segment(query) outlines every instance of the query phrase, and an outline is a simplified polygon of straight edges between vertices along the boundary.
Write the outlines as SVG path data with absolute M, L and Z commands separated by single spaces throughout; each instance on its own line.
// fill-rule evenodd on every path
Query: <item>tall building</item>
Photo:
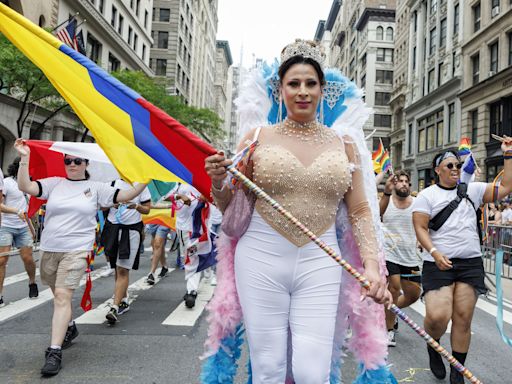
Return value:
M 493 139 L 491 134 L 512 136 L 512 2 L 508 1 L 494 0 L 490 1 L 477 1 L 463 7 L 462 16 L 466 21 L 463 28 L 464 36 L 464 43 L 462 47 L 463 61 L 463 82 L 462 91 L 459 95 L 461 106 L 461 132 L 462 136 L 471 138 L 472 146 L 472 151 L 483 173 L 482 181 L 491 181 L 503 167 L 503 160 L 499 142 Z
M 229 135 L 230 121 L 230 110 L 228 100 L 228 75 L 229 69 L 233 62 L 228 41 L 218 40 L 216 43 L 215 79 L 215 110 L 219 116 L 223 121 L 223 128 L 227 135 Z
M 457 146 L 460 138 L 460 102 L 457 96 L 461 88 L 462 80 L 462 52 L 464 20 L 463 1 L 444 0 L 408 1 L 409 12 L 409 36 L 407 90 L 405 110 L 406 130 L 405 147 L 403 164 L 411 173 L 413 188 L 423 189 L 434 180 L 434 171 L 431 163 L 434 156 L 441 148 Z
M 168 93 L 182 97 L 185 103 L 198 107 L 214 108 L 215 99 L 214 94 L 214 78 L 217 20 L 217 0 L 154 0 L 153 34 L 154 44 L 151 50 L 151 58 L 150 65 L 157 76 L 165 76 L 169 83 Z
M 339 68 L 349 79 L 365 90 L 365 102 L 376 111 L 364 126 L 365 134 L 369 134 L 375 130 L 373 137 L 373 147 L 377 146 L 381 139 L 385 146 L 389 147 L 389 135 L 391 128 L 391 110 L 389 104 L 391 97 L 394 63 L 395 15 L 395 0 L 376 0 L 354 1 L 345 2 L 334 0 L 331 9 L 322 31 L 321 23 L 317 29 L 316 39 L 321 38 L 324 45 L 329 42 L 328 56 L 329 66 Z

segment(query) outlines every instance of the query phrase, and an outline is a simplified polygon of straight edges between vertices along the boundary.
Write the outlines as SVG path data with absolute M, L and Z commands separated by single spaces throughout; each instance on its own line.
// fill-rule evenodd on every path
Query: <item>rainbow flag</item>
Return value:
M 157 209 L 153 208 L 147 215 L 142 215 L 142 220 L 144 224 L 153 224 L 162 225 L 167 227 L 175 231 L 176 225 L 176 217 L 172 215 L 171 209 Z
M 381 172 L 381 160 L 384 155 L 385 152 L 383 144 L 381 140 L 380 141 L 378 147 L 372 154 L 372 158 L 374 171 L 377 174 Z
M 37 66 L 41 69 L 61 95 L 70 105 L 94 137 L 123 178 L 127 181 L 147 182 L 151 179 L 172 182 L 182 182 L 192 185 L 206 196 L 210 195 L 210 180 L 204 169 L 204 158 L 215 153 L 215 149 L 187 130 L 184 126 L 144 99 L 138 94 L 111 76 L 86 57 L 72 49 L 52 35 L 0 2 L 0 31 Z
M 389 170 L 391 167 L 391 161 L 389 156 L 389 152 L 386 150 L 384 154 L 381 159 L 380 164 L 381 168 L 381 172 L 385 172 Z
M 471 145 L 470 140 L 468 137 L 465 137 L 461 138 L 459 146 L 458 151 L 459 156 L 467 155 L 471 153 Z

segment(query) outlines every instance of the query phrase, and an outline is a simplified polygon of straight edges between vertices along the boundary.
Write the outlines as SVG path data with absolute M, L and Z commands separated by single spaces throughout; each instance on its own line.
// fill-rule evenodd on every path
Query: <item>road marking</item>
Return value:
M 106 320 L 106 315 L 110 309 L 113 302 L 113 298 L 110 298 L 93 309 L 85 313 L 76 319 L 74 320 L 78 324 L 103 324 Z M 128 303 L 131 305 L 133 301 L 135 301 L 138 296 L 140 291 L 144 291 L 149 289 L 153 287 L 161 280 L 158 276 L 160 268 L 155 271 L 155 285 L 150 285 L 146 283 L 146 276 L 139 279 L 128 287 Z M 172 272 L 175 269 L 171 268 L 168 270 L 168 274 Z
M 495 317 L 497 316 L 497 309 L 496 305 L 490 303 L 484 300 L 480 299 L 479 299 L 476 306 L 480 309 Z M 512 313 L 505 310 L 503 310 L 503 321 L 507 323 L 512 325 Z
M 53 295 L 50 288 L 40 291 L 38 297 L 33 299 L 26 298 L 12 302 L 0 309 L 0 323 L 7 320 L 11 319 L 13 317 L 35 308 L 53 299 Z M 96 271 L 91 272 L 91 280 L 95 280 L 99 278 L 100 274 Z M 80 282 L 80 286 L 85 285 L 86 280 L 84 275 Z
M 162 323 L 162 325 L 179 326 L 185 326 L 190 327 L 194 326 L 197 320 L 202 313 L 206 305 L 212 297 L 215 287 L 210 285 L 209 280 L 203 279 L 202 280 L 198 290 L 198 294 L 194 308 L 190 309 L 186 307 L 183 301 Z
M 25 272 L 24 272 L 5 278 L 3 287 L 4 286 L 5 287 L 9 285 L 17 283 L 28 279 L 28 274 Z M 36 270 L 36 277 L 40 275 L 39 268 L 38 267 Z
M 417 301 L 411 305 L 409 307 L 418 313 L 423 317 L 425 317 L 426 313 L 426 308 L 424 303 L 419 300 Z M 451 333 L 451 328 L 452 324 L 451 320 L 450 320 L 447 326 L 446 334 L 447 333 Z
M 497 303 L 497 299 L 496 295 L 492 293 L 487 293 L 489 294 L 485 297 L 488 299 L 496 303 Z M 503 303 L 504 307 L 508 307 L 508 308 L 512 309 L 512 302 L 506 299 L 503 299 Z

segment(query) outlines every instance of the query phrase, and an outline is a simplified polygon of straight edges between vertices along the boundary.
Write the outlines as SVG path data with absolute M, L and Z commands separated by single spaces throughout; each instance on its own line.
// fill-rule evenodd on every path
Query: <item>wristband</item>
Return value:
M 393 194 L 392 193 L 383 192 L 384 195 L 389 197 Z
M 433 247 L 429 250 L 429 254 L 432 255 L 433 253 L 433 252 L 437 251 L 437 248 Z

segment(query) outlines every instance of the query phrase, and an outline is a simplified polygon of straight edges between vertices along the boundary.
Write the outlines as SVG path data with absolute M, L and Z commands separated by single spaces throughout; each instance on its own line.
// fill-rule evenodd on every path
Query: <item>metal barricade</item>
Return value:
M 504 257 L 503 262 L 500 268 L 501 270 L 501 275 L 503 278 L 512 279 L 512 226 L 494 225 L 488 225 L 487 239 L 482 246 L 482 251 L 484 263 L 484 266 L 486 273 L 495 275 L 496 269 L 496 261 L 495 259 L 496 251 L 501 248 L 504 252 Z

